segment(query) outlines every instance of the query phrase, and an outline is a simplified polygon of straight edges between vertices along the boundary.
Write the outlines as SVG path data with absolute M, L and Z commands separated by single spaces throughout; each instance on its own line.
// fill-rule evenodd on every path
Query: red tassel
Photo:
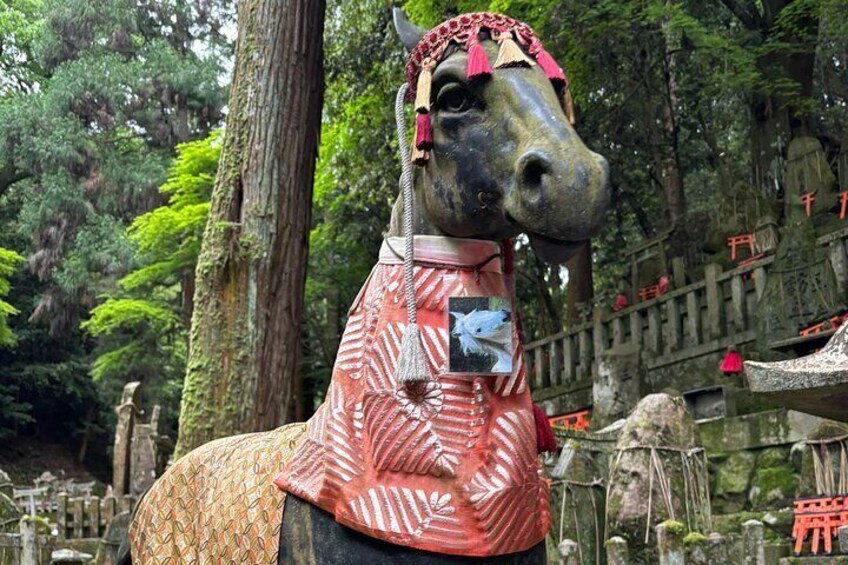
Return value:
M 567 80 L 563 71 L 550 54 L 545 49 L 540 47 L 538 51 L 535 55 L 536 62 L 550 80 L 555 83 L 560 84 L 567 84 Z
M 514 271 L 514 250 L 511 238 L 506 238 L 501 243 L 503 255 L 503 266 L 504 274 L 511 275 Z
M 416 132 L 415 147 L 420 150 L 430 150 L 433 146 L 432 129 L 429 114 L 418 113 L 416 119 Z
M 630 305 L 626 295 L 621 292 L 616 298 L 613 307 L 613 311 L 617 312 L 626 308 Z
M 468 43 L 468 53 L 466 75 L 469 80 L 473 80 L 482 77 L 491 75 L 493 71 L 484 48 L 477 37 L 477 33 L 473 31 Z
M 741 354 L 734 349 L 729 349 L 727 352 L 720 365 L 720 370 L 725 374 L 738 374 L 742 372 L 743 368 L 743 360 Z
M 537 450 L 539 453 L 546 452 L 557 452 L 557 444 L 552 427 L 544 411 L 537 405 L 533 403 L 533 409 L 537 440 Z

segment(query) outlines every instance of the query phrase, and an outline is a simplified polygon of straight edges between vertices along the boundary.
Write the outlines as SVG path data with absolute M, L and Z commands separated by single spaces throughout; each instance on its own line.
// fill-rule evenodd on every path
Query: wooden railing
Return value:
M 74 539 L 101 538 L 114 517 L 119 513 L 133 510 L 134 497 L 127 495 L 119 497 L 107 496 L 102 499 L 96 496 L 71 498 L 64 494 L 58 494 L 56 517 L 59 540 Z
M 593 365 L 604 351 L 629 343 L 640 349 L 648 369 L 659 367 L 752 341 L 756 338 L 755 323 L 757 302 L 765 291 L 769 265 L 775 260 L 772 255 L 722 273 L 720 265 L 711 264 L 706 266 L 703 280 L 679 288 L 659 297 L 639 303 L 617 312 L 595 310 L 592 321 L 524 345 L 526 362 L 534 388 L 565 387 L 591 378 Z M 828 249 L 840 289 L 845 292 L 848 263 L 846 252 L 848 228 L 818 238 L 818 244 Z

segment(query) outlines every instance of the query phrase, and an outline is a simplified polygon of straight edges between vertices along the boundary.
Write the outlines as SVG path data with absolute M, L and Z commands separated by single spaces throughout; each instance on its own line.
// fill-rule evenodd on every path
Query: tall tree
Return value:
M 816 0 L 720 0 L 749 33 L 749 44 L 756 55 L 756 66 L 762 77 L 750 97 L 750 132 L 752 177 L 755 185 L 766 194 L 771 193 L 781 180 L 783 167 L 782 159 L 789 141 L 797 135 L 808 135 L 812 134 L 809 110 L 813 93 L 816 53 L 821 10 L 827 4 Z
M 230 93 L 230 112 L 209 217 L 199 257 L 189 355 L 181 412 L 177 456 L 213 438 L 249 431 L 270 429 L 286 419 L 292 400 L 292 385 L 299 369 L 302 311 L 315 157 L 318 143 L 323 87 L 322 77 L 324 0 L 242 0 L 238 12 L 238 32 L 234 76 Z

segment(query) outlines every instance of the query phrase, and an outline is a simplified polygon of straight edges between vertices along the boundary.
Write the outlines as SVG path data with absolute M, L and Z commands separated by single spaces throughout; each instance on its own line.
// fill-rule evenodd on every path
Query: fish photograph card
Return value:
M 513 322 L 510 301 L 504 297 L 449 297 L 449 373 L 512 373 L 513 334 L 512 327 Z

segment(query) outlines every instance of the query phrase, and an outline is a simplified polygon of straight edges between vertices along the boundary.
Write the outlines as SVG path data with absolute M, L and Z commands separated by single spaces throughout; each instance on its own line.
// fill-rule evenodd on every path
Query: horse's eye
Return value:
M 447 85 L 440 90 L 436 102 L 439 109 L 443 111 L 457 113 L 466 111 L 472 108 L 475 104 L 476 100 L 473 94 L 461 85 L 455 83 Z

